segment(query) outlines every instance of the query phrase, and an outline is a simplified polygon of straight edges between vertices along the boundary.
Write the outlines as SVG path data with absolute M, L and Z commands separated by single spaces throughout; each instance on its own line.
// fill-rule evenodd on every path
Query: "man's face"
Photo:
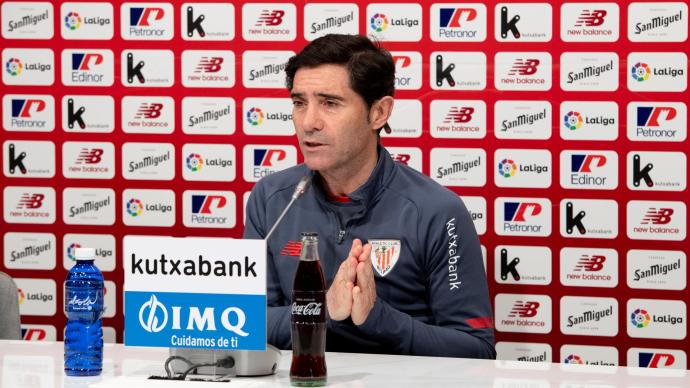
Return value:
M 349 85 L 347 69 L 342 65 L 327 64 L 312 68 L 301 68 L 295 73 L 291 95 L 293 102 L 293 120 L 300 147 L 306 164 L 309 168 L 327 175 L 334 174 L 347 176 L 355 173 L 364 160 L 376 156 L 377 133 L 368 120 L 369 110 L 364 100 Z

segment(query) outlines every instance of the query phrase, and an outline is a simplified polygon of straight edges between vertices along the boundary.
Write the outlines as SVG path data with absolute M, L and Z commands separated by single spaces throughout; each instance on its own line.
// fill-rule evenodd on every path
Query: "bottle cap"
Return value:
M 75 251 L 75 256 L 76 260 L 94 260 L 95 258 L 95 249 L 93 248 L 76 248 Z

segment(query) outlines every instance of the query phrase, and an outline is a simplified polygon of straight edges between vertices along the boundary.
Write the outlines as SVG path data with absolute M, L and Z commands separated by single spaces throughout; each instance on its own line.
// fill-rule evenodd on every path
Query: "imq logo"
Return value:
M 684 2 L 664 2 L 660 3 L 654 2 L 635 2 L 628 5 L 628 37 L 631 42 L 686 42 L 688 35 L 688 5 Z
M 49 95 L 19 95 L 7 94 L 3 96 L 3 128 L 8 131 L 33 132 L 52 132 L 55 127 L 55 105 L 54 98 Z
M 500 139 L 528 139 L 541 140 L 550 138 L 551 134 L 551 115 L 552 109 L 551 104 L 547 101 L 497 101 L 494 107 L 494 135 Z
M 566 42 L 614 42 L 618 40 L 619 36 L 619 6 L 615 3 L 566 3 L 561 6 L 561 39 Z
M 667 53 L 659 52 L 651 53 L 631 52 L 627 58 L 628 70 L 627 85 L 629 90 L 634 91 L 681 92 L 687 90 L 687 56 L 684 52 L 672 53 Z
M 486 88 L 486 77 L 487 59 L 485 54 L 481 52 L 432 52 L 430 60 L 430 77 L 432 89 L 439 90 L 482 90 Z
M 504 332 L 543 333 L 543 334 L 551 332 L 552 323 L 551 312 L 551 300 L 548 296 L 542 295 L 497 294 L 495 298 L 495 322 L 497 330 Z
M 497 41 L 502 42 L 516 41 L 533 42 L 547 42 L 551 40 L 552 36 L 552 6 L 548 3 L 498 3 L 495 7 L 495 12 L 494 16 L 495 24 L 495 37 Z
M 484 138 L 486 135 L 486 105 L 484 101 L 478 100 L 432 100 L 430 108 L 431 112 L 430 119 L 430 128 L 432 137 L 439 138 Z
M 687 326 L 686 303 L 681 301 L 650 299 L 629 299 L 627 303 L 628 321 L 627 328 L 627 332 L 630 337 L 637 338 L 672 339 L 680 340 L 686 337 Z
M 627 236 L 632 239 L 655 240 L 666 240 L 681 241 L 685 239 L 687 230 L 686 221 L 686 205 L 682 202 L 658 201 L 630 201 L 627 205 Z
M 497 283 L 508 284 L 521 284 L 546 285 L 551 283 L 552 262 L 551 257 L 551 250 L 547 247 L 513 246 L 497 246 L 494 253 L 495 265 L 495 279 Z
M 684 141 L 687 137 L 687 108 L 685 103 L 662 102 L 630 102 L 627 107 L 627 135 L 630 140 L 637 141 L 651 141 L 674 142 Z
M 181 12 L 182 24 L 181 35 L 184 40 L 191 41 L 230 41 L 234 39 L 235 23 L 235 9 L 233 4 L 227 3 L 185 3 L 181 5 Z
M 497 89 L 502 90 L 536 90 L 545 91 L 551 89 L 551 64 L 552 60 L 550 54 L 546 52 L 502 52 L 495 55 L 495 71 L 494 82 Z
M 685 352 L 681 350 L 645 348 L 630 348 L 627 353 L 627 365 L 630 367 L 649 368 L 656 369 L 676 369 L 685 370 L 687 367 L 687 356 Z
M 171 40 L 173 36 L 173 6 L 169 3 L 124 3 L 121 7 L 121 35 L 124 40 Z
M 373 3 L 367 5 L 366 14 L 367 28 L 367 32 L 372 35 L 378 40 L 385 41 L 417 42 L 421 40 L 422 34 L 422 8 L 420 4 L 387 4 Z
M 604 336 L 611 337 L 615 337 L 618 333 L 618 301 L 613 298 L 581 297 L 574 297 L 566 296 L 560 299 L 560 329 L 563 334 L 572 335 Z
M 617 222 L 618 206 L 616 201 L 612 200 L 565 199 L 560 202 L 560 233 L 563 237 L 613 239 L 618 235 L 618 226 Z
M 269 3 L 253 4 L 251 3 L 242 5 L 243 38 L 248 41 L 293 41 L 296 37 L 296 8 L 294 4 L 278 3 Z
M 174 83 L 174 55 L 172 51 L 168 50 L 123 50 L 121 54 L 121 82 L 124 87 L 171 87 Z
M 572 189 L 601 189 L 612 190 L 618 187 L 618 156 L 616 152 L 612 151 L 585 150 L 581 151 L 576 151 L 564 150 L 560 156 L 560 164 L 561 168 L 560 183 L 562 187 Z
M 113 15 L 114 13 L 112 4 L 104 2 L 89 3 L 81 2 L 63 2 L 60 7 L 61 35 L 63 39 L 70 40 L 80 40 L 84 39 L 95 40 L 109 40 L 113 38 L 114 20 Z
M 639 289 L 670 290 L 685 290 L 687 283 L 687 277 L 686 273 L 687 259 L 686 254 L 682 251 L 671 251 L 633 250 L 629 250 L 627 254 L 627 283 L 630 288 Z
M 526 236 L 539 236 L 543 237 L 551 235 L 551 204 L 549 200 L 545 198 L 520 198 L 498 197 L 494 203 L 494 225 L 496 234 L 501 235 Z
M 684 191 L 687 186 L 687 173 L 684 169 L 678 167 L 685 165 L 687 160 L 685 153 L 679 152 L 638 152 L 634 151 L 629 153 L 627 157 L 628 161 L 627 172 L 628 188 L 632 190 L 663 191 Z
M 235 226 L 235 205 L 236 201 L 234 193 L 229 191 L 185 191 L 183 194 L 183 224 L 188 227 L 209 228 L 231 228 Z
M 297 161 L 296 149 L 292 146 L 272 145 L 246 145 L 243 150 L 243 158 L 244 162 L 243 177 L 245 181 L 252 182 L 256 182 L 261 178 L 295 165 Z
M 109 96 L 77 95 L 64 95 L 62 101 L 62 129 L 66 132 L 93 133 L 108 133 L 113 132 L 115 128 L 114 115 L 115 110 L 113 97 Z
M 1 9 L 2 19 L 2 36 L 6 39 L 51 39 L 53 36 L 53 5 L 48 2 L 4 2 Z
M 432 4 L 431 9 L 430 36 L 433 41 L 445 42 L 450 41 L 480 42 L 486 40 L 487 28 L 487 9 L 484 4 L 476 3 L 452 3 L 450 4 Z

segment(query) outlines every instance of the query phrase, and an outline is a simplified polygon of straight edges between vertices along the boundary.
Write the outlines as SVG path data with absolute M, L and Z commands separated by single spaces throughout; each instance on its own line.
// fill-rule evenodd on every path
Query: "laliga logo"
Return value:
M 68 29 L 73 30 L 80 28 L 81 22 L 82 20 L 80 16 L 77 12 L 69 12 L 65 17 L 65 25 Z
M 260 108 L 252 107 L 251 109 L 247 111 L 246 116 L 247 120 L 251 125 L 256 126 L 262 124 L 264 118 L 264 114 Z
M 639 82 L 647 81 L 650 77 L 651 71 L 649 67 L 646 63 L 641 63 L 639 62 L 633 66 L 631 70 L 631 74 L 632 78 Z
M 76 250 L 77 248 L 81 248 L 82 247 L 80 244 L 76 243 L 72 243 L 67 249 L 67 255 L 70 260 L 75 261 L 76 261 L 76 254 L 75 256 Z
M 581 358 L 577 355 L 574 355 L 572 354 L 568 356 L 564 361 L 565 364 L 575 364 L 580 365 L 584 363 Z
M 574 130 L 578 129 L 582 127 L 583 121 L 582 115 L 579 112 L 571 111 L 564 116 L 564 124 L 566 128 L 570 130 Z
M 202 167 L 204 163 L 202 158 L 201 155 L 195 153 L 191 153 L 186 159 L 186 165 L 189 170 L 193 172 L 199 171 Z
M 129 200 L 127 204 L 127 211 L 131 216 L 135 217 L 141 215 L 144 206 L 140 200 L 134 198 Z
M 643 328 L 648 326 L 651 320 L 650 316 L 646 310 L 638 308 L 631 315 L 631 324 L 637 328 Z
M 381 13 L 377 13 L 371 17 L 370 22 L 371 29 L 377 32 L 381 32 L 386 30 L 388 26 L 389 23 L 387 17 L 383 14 Z
M 15 76 L 20 75 L 23 67 L 23 66 L 19 58 L 10 58 L 6 64 L 6 70 L 10 75 Z
M 152 294 L 151 298 L 145 303 L 141 307 L 139 311 L 139 322 L 142 328 L 150 333 L 158 333 L 165 329 L 168 323 L 169 315 L 166 307 Z M 201 331 L 205 330 L 216 331 L 215 309 L 211 307 L 206 307 L 201 314 L 198 307 L 189 307 L 189 315 L 186 329 L 191 330 L 196 329 Z M 243 337 L 250 335 L 242 330 L 246 321 L 245 313 L 240 308 L 234 307 L 227 307 L 221 314 L 220 320 L 221 324 L 225 329 Z M 172 306 L 172 330 L 181 330 L 180 306 Z M 237 316 L 237 322 L 234 326 L 230 321 L 230 314 L 233 313 Z
M 498 165 L 498 170 L 499 174 L 506 178 L 508 178 L 514 176 L 517 170 L 517 167 L 513 160 L 505 159 L 503 159 Z

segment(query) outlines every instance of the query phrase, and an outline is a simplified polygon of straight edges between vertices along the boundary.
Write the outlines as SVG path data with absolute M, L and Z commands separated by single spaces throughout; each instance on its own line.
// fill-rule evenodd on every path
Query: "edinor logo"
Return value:
M 260 108 L 254 107 L 252 107 L 247 111 L 246 116 L 247 120 L 251 125 L 256 126 L 260 125 L 262 124 L 264 120 L 264 116 L 263 112 Z
M 385 14 L 381 13 L 375 13 L 370 19 L 370 27 L 373 31 L 377 32 L 381 32 L 385 31 L 388 27 L 389 21 Z
M 570 111 L 564 117 L 563 121 L 564 127 L 571 131 L 576 130 L 581 128 L 583 124 L 583 118 L 580 112 Z
M 200 171 L 204 163 L 204 160 L 201 155 L 196 153 L 193 153 L 188 155 L 186 159 L 185 164 L 188 170 L 193 172 Z

